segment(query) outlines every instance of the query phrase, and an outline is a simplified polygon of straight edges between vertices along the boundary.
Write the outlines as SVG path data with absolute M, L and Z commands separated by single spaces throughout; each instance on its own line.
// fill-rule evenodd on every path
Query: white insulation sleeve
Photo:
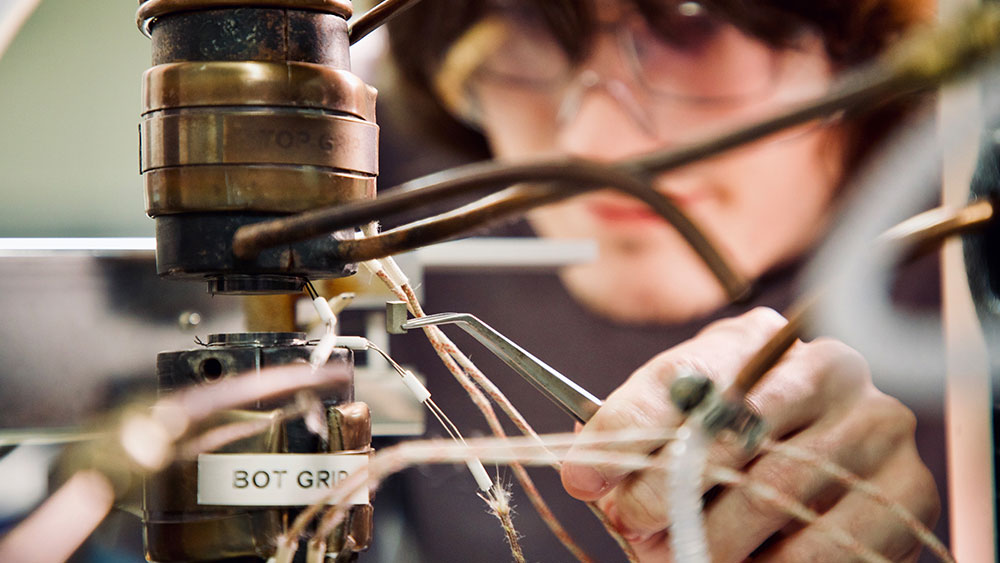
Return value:
M 674 559 L 677 563 L 711 563 L 705 535 L 702 508 L 702 480 L 707 461 L 707 451 L 708 441 L 704 430 L 698 422 L 689 422 L 678 429 L 676 440 L 669 445 L 667 465 L 667 509 L 671 524 L 669 537 Z
M 366 261 L 360 262 L 359 266 L 366 270 L 373 276 L 378 277 L 379 273 L 385 271 L 381 264 L 378 260 L 368 260 Z
M 431 393 L 427 389 L 412 372 L 408 370 L 405 370 L 400 374 L 404 383 L 414 395 L 420 403 L 424 403 L 431 397 Z
M 320 366 L 325 364 L 328 360 L 337 342 L 337 336 L 332 333 L 326 333 L 320 340 L 310 355 L 309 363 L 315 371 Z
M 321 296 L 314 298 L 313 300 L 314 308 L 315 308 L 323 324 L 332 325 L 336 324 L 336 318 L 328 301 Z
M 493 484 L 492 480 L 482 463 L 478 458 L 473 458 L 466 460 L 466 464 L 481 491 L 486 492 L 492 488 Z
M 390 279 L 401 287 L 409 284 L 408 278 L 392 257 L 387 257 L 379 260 Z
M 366 338 L 357 336 L 337 336 L 335 340 L 335 347 L 346 348 L 357 351 L 363 351 L 369 349 L 369 342 Z

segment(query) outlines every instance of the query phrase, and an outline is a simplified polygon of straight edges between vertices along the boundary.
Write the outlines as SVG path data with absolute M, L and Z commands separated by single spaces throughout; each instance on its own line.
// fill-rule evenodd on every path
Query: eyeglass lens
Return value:
M 778 54 L 760 41 L 748 36 L 729 23 L 715 17 L 694 2 L 675 3 L 666 16 L 657 18 L 656 29 L 636 13 L 614 23 L 613 28 L 631 78 L 652 96 L 680 98 L 692 101 L 735 101 L 765 94 L 775 82 L 778 69 Z M 554 91 L 566 86 L 573 80 L 579 69 L 542 21 L 541 17 L 526 8 L 515 11 L 514 17 L 508 17 L 508 33 L 505 41 L 486 58 L 473 76 L 475 80 Z

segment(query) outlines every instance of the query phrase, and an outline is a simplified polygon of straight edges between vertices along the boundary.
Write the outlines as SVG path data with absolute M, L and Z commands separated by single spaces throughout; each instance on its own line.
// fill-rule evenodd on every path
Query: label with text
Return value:
M 198 456 L 198 504 L 229 506 L 303 506 L 322 501 L 330 495 L 332 489 L 352 475 L 359 472 L 367 474 L 368 453 L 331 453 L 327 454 L 202 454 Z M 364 483 L 345 499 L 347 504 L 360 505 L 369 503 L 368 486 Z M 336 499 L 329 499 L 328 503 L 333 504 Z

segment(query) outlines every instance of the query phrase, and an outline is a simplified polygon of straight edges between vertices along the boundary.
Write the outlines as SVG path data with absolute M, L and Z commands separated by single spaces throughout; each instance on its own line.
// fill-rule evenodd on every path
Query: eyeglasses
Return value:
M 459 115 L 473 124 L 481 123 L 483 91 L 499 88 L 541 98 L 556 106 L 556 121 L 564 121 L 579 105 L 581 91 L 601 85 L 639 120 L 648 118 L 645 108 L 670 104 L 683 106 L 689 111 L 743 106 L 772 96 L 785 85 L 802 77 L 801 60 L 791 49 L 778 49 L 750 36 L 697 2 L 673 2 L 651 23 L 633 10 L 602 23 L 588 55 L 575 62 L 536 13 L 528 5 L 503 12 L 502 18 L 486 18 L 464 35 L 447 55 L 436 82 L 447 104 Z M 827 84 L 813 83 L 808 93 L 795 96 L 802 100 L 826 88 Z M 611 41 L 615 49 L 601 49 Z

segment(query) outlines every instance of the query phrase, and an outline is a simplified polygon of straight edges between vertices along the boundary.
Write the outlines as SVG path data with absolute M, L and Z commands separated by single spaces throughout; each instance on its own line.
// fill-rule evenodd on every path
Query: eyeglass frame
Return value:
M 488 75 L 483 65 L 508 39 L 511 32 L 509 20 L 498 14 L 487 15 L 471 27 L 452 45 L 434 77 L 434 85 L 445 105 L 451 113 L 473 128 L 482 130 L 482 114 L 476 103 L 475 80 L 485 76 L 494 84 L 547 96 L 558 95 L 556 117 L 557 126 L 572 117 L 568 102 L 579 99 L 587 90 L 600 86 L 624 108 L 648 134 L 655 135 L 656 131 L 648 125 L 652 120 L 648 105 L 668 102 L 696 108 L 738 106 L 765 99 L 781 86 L 782 67 L 787 64 L 789 54 L 799 51 L 794 42 L 788 47 L 761 45 L 777 55 L 770 59 L 768 86 L 751 94 L 713 97 L 662 91 L 651 86 L 636 52 L 635 25 L 645 26 L 652 36 L 656 34 L 643 17 L 634 10 L 620 12 L 615 18 L 603 20 L 596 30 L 599 35 L 613 35 L 616 54 L 628 69 L 627 80 L 623 80 L 620 72 L 612 78 L 596 70 L 591 54 L 568 66 L 566 73 L 548 84 L 531 84 L 529 80 L 508 80 L 502 75 Z M 747 34 L 730 22 L 720 19 L 721 24 L 731 27 L 755 43 L 763 41 Z M 818 36 L 811 29 L 803 28 L 796 37 Z M 829 86 L 828 80 L 816 94 L 823 93 Z M 685 2 L 680 5 L 700 5 L 695 2 Z

